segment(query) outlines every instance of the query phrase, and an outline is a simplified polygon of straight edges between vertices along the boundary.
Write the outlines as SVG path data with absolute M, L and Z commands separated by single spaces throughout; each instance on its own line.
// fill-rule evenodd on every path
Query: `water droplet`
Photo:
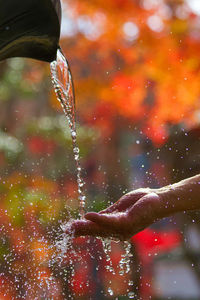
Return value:
M 85 201 L 86 200 L 86 196 L 84 195 L 80 195 L 82 196 L 79 196 L 80 201 Z
M 112 296 L 114 295 L 112 294 L 114 294 L 112 289 L 109 287 L 108 290 L 109 295 Z
M 129 280 L 129 281 L 128 285 L 131 286 L 134 284 L 132 280 Z
M 134 299 L 135 297 L 135 293 L 133 292 L 129 292 L 128 295 L 129 300 L 130 299 Z
M 79 148 L 77 147 L 76 146 L 73 150 L 74 153 L 77 154 L 79 153 Z
M 72 138 L 75 138 L 77 135 L 75 131 L 73 131 L 71 132 Z

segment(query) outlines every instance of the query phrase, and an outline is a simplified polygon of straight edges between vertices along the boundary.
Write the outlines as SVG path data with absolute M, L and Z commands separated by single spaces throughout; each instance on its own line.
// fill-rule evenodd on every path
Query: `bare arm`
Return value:
M 106 209 L 98 213 L 89 212 L 85 216 L 85 220 L 78 220 L 73 222 L 71 228 L 75 236 L 85 235 L 104 236 L 113 236 L 121 239 L 125 239 L 129 238 L 138 232 L 160 219 L 171 215 L 177 212 L 200 209 L 200 174 L 171 185 L 158 189 L 150 189 L 148 188 L 135 190 L 121 197 L 117 202 Z
M 174 213 L 183 211 L 196 210 L 200 209 L 200 175 L 196 175 L 196 176 L 186 179 L 172 185 L 167 186 L 157 190 L 157 194 L 161 196 L 161 204 L 159 212 L 159 216 L 161 217 L 165 216 L 165 209 L 169 215 Z

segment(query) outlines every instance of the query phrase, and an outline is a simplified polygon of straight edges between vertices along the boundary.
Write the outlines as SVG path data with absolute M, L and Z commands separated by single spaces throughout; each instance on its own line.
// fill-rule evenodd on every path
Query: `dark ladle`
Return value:
M 48 62 L 55 60 L 58 47 L 59 47 L 61 17 L 61 7 L 60 0 L 0 0 L 0 61 L 12 57 L 26 57 Z

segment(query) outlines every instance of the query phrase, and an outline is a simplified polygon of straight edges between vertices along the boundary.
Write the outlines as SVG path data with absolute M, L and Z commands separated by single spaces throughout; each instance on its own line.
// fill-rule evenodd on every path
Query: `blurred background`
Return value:
M 63 0 L 62 38 L 60 44 L 70 63 L 75 84 L 78 138 L 87 198 L 87 211 L 93 210 L 98 211 L 117 200 L 125 193 L 139 187 L 160 187 L 199 173 L 200 165 L 200 0 Z M 161 221 L 132 238 L 132 248 L 133 254 L 131 275 L 111 275 L 105 270 L 106 261 L 100 244 L 92 238 L 74 240 L 82 262 L 69 251 L 61 263 L 53 262 L 55 243 L 62 233 L 60 225 L 72 216 L 76 217 L 78 208 L 75 164 L 73 159 L 70 132 L 65 118 L 52 88 L 49 64 L 21 58 L 14 58 L 1 63 L 0 68 L 0 269 L 0 299 L 128 299 L 126 294 L 128 280 L 133 280 L 134 299 L 175 300 L 200 300 L 200 212 L 183 213 Z M 116 271 L 122 252 L 120 245 L 114 243 L 111 258 Z M 69 268 L 69 262 L 74 261 L 74 271 Z M 96 258 L 91 259 L 87 250 Z

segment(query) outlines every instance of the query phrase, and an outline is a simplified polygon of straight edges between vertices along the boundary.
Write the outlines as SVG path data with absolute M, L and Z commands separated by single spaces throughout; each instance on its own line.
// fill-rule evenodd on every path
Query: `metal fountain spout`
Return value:
M 56 59 L 56 55 L 59 45 L 61 18 L 61 7 L 60 0 L 0 0 L 0 61 L 12 57 L 26 57 L 48 62 L 50 62 Z

